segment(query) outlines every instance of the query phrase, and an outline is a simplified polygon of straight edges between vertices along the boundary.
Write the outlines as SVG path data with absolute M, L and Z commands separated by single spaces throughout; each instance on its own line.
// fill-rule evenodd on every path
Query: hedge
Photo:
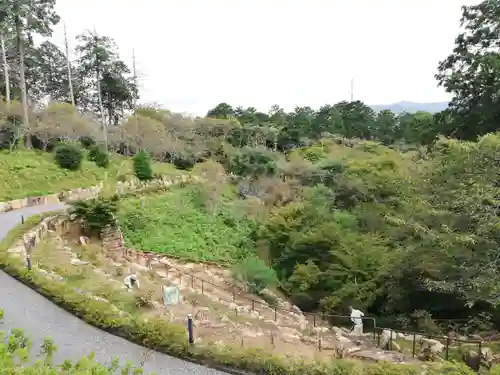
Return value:
M 423 367 L 388 363 L 376 363 L 370 364 L 359 361 L 334 359 L 330 363 L 297 361 L 291 358 L 277 357 L 268 353 L 263 349 L 248 349 L 237 346 L 197 345 L 188 345 L 185 327 L 159 319 L 144 320 L 136 317 L 120 317 L 112 305 L 103 301 L 93 300 L 79 293 L 64 283 L 50 280 L 34 268 L 28 272 L 23 260 L 8 255 L 7 250 L 28 231 L 40 223 L 41 219 L 56 214 L 53 213 L 33 216 L 11 230 L 4 239 L 0 241 L 0 267 L 7 273 L 30 287 L 45 297 L 86 322 L 105 331 L 156 351 L 233 374 L 251 373 L 264 375 L 415 375 L 423 373 Z M 474 375 L 472 371 L 462 363 L 443 362 L 425 364 L 425 375 Z

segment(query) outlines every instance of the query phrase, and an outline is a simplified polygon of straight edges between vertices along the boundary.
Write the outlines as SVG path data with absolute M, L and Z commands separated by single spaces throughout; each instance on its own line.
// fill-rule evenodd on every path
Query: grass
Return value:
M 293 358 L 287 358 L 274 356 L 266 350 L 242 348 L 238 346 L 219 346 L 209 342 L 205 345 L 188 345 L 184 327 L 161 320 L 152 319 L 148 321 L 118 316 L 116 311 L 110 304 L 90 299 L 86 296 L 76 292 L 73 287 L 63 283 L 50 280 L 35 269 L 27 271 L 23 260 L 9 256 L 7 250 L 28 230 L 36 225 L 44 215 L 30 217 L 25 223 L 16 226 L 0 242 L 0 267 L 12 276 L 21 281 L 69 312 L 74 314 L 90 324 L 128 340 L 155 350 L 217 369 L 224 372 L 234 373 L 229 368 L 243 370 L 251 373 L 272 374 L 302 375 L 306 374 L 327 375 L 350 374 L 355 375 L 414 375 L 422 373 L 422 368 L 407 365 L 386 363 L 372 364 L 346 360 L 333 360 L 327 364 L 306 362 Z M 461 364 L 448 363 L 426 364 L 425 374 L 430 375 L 474 375 L 472 371 Z
M 222 263 L 232 263 L 241 256 L 242 252 L 240 245 L 250 232 L 250 221 L 243 219 L 236 220 L 230 213 L 231 203 L 227 202 L 221 206 L 220 212 L 216 214 L 206 211 L 197 203 L 196 192 L 197 186 L 188 186 L 184 188 L 173 188 L 163 195 L 151 195 L 142 201 L 136 198 L 122 201 L 118 215 L 127 245 L 145 251 L 150 251 L 192 261 L 206 261 Z
M 0 151 L 0 202 L 23 198 L 29 196 L 38 196 L 56 193 L 66 190 L 89 187 L 95 185 L 104 179 L 107 171 L 108 178 L 114 180 L 120 175 L 133 175 L 132 159 L 116 154 L 110 155 L 110 166 L 106 169 L 97 167 L 94 163 L 87 160 L 83 161 L 81 171 L 70 171 L 62 169 L 54 162 L 54 154 L 31 150 L 16 150 L 12 152 Z M 171 164 L 161 163 L 153 163 L 153 173 L 164 174 L 180 174 Z

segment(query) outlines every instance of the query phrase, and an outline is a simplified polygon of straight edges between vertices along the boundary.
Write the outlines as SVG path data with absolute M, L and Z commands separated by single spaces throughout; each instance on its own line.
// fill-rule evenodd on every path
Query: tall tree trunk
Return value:
M 105 117 L 103 104 L 101 92 L 100 77 L 99 71 L 97 69 L 96 73 L 97 89 L 99 104 L 99 108 L 101 115 L 101 123 L 103 135 L 106 151 L 107 153 L 108 148 L 107 129 Z
M 19 62 L 20 81 L 22 98 L 23 114 L 23 125 L 25 129 L 29 129 L 29 124 L 28 105 L 26 84 L 25 75 L 24 50 L 24 46 L 23 35 L 22 36 L 23 29 L 21 21 L 19 14 L 19 4 L 20 3 L 16 2 L 15 24 L 16 32 L 16 38 Z M 30 136 L 26 136 L 26 147 L 31 148 L 32 146 Z
M 1 32 L 0 35 L 1 52 L 2 52 L 3 67 L 5 80 L 5 91 L 7 107 L 8 109 L 10 106 L 11 97 L 10 92 L 10 84 L 9 67 L 8 65 L 6 52 L 5 45 L 5 37 L 3 32 Z
M 70 96 L 71 102 L 74 107 L 75 105 L 75 101 L 72 82 L 71 64 L 69 56 L 69 49 L 67 36 L 66 25 L 64 22 L 64 30 L 65 44 L 65 48 L 67 64 L 67 70 L 69 86 Z

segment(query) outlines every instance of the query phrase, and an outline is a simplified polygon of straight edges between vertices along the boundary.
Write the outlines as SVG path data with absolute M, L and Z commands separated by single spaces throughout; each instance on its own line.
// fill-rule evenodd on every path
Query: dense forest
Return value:
M 326 104 L 318 110 L 305 106 L 286 113 L 278 104 L 266 111 L 220 103 L 202 117 L 190 117 L 150 104 L 138 105 L 139 95 L 134 69 L 121 59 L 112 38 L 88 31 L 77 37 L 77 60 L 68 62 L 66 53 L 49 41 L 34 43 L 33 34 L 49 37 L 53 26 L 61 21 L 54 10 L 55 0 L 33 2 L 8 0 L 0 15 L 4 65 L 0 81 L 5 100 L 0 104 L 0 122 L 3 148 L 34 147 L 49 151 L 54 143 L 61 140 L 91 139 L 106 144 L 109 149 L 129 156 L 143 149 L 155 158 L 185 170 L 207 161 L 217 166 L 204 172 L 214 182 L 220 177 L 219 168 L 228 173 L 245 203 L 245 214 L 255 222 L 251 237 L 240 246 L 257 253 L 277 274 L 282 289 L 303 309 L 339 312 L 351 304 L 405 327 L 430 316 L 439 319 L 463 319 L 471 324 L 495 324 L 500 325 L 499 231 L 500 183 L 500 135 L 496 133 L 500 125 L 500 54 L 494 47 L 500 46 L 500 0 L 487 0 L 477 5 L 463 7 L 462 26 L 452 52 L 437 65 L 436 82 L 454 96 L 447 110 L 435 114 L 423 112 L 395 114 L 388 110 L 375 112 L 361 101 Z M 218 186 L 213 186 L 212 195 L 216 196 Z

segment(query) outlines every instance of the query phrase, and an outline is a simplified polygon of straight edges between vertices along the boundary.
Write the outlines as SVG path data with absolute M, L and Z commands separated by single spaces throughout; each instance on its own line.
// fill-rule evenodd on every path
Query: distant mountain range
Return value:
M 419 111 L 423 111 L 433 113 L 440 112 L 448 107 L 448 102 L 441 102 L 421 103 L 409 102 L 405 101 L 401 101 L 396 103 L 384 105 L 371 105 L 370 107 L 377 112 L 381 110 L 388 109 L 395 113 L 407 112 L 412 113 Z

